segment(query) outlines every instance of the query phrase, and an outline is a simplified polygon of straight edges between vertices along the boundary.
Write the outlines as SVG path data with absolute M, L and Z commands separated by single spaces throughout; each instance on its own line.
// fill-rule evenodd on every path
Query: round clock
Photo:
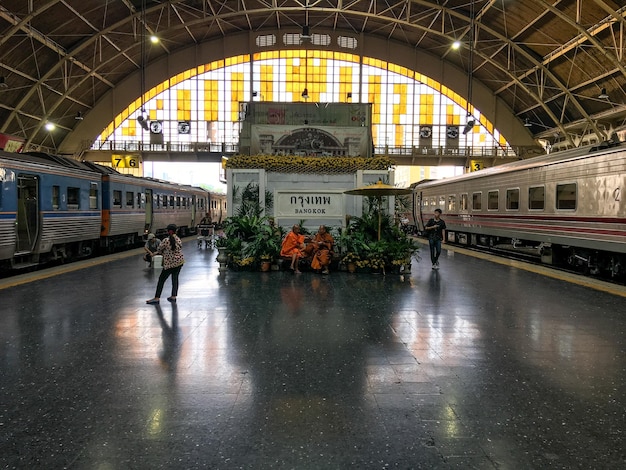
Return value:
M 152 133 L 158 134 L 162 132 L 162 126 L 161 122 L 157 121 L 151 121 L 150 124 L 150 129 Z

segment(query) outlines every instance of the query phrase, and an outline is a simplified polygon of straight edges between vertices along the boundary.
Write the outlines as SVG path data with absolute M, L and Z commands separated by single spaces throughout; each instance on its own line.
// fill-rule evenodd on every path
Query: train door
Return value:
M 420 233 L 424 233 L 425 229 L 423 221 L 423 194 L 420 190 L 420 192 L 416 193 L 416 197 L 414 199 L 414 214 L 415 221 L 417 228 Z
M 199 204 L 199 199 L 196 195 L 192 195 L 191 210 L 191 222 L 189 226 L 193 229 L 196 225 L 195 220 L 196 222 L 197 204 Z
M 40 228 L 38 203 L 39 197 L 39 192 L 38 177 L 30 175 L 18 175 L 18 184 L 17 189 L 18 193 L 17 224 L 16 232 L 17 238 L 16 249 L 17 253 L 26 253 L 34 251 L 37 241 Z
M 151 232 L 153 221 L 153 191 L 150 189 L 145 189 L 145 221 L 144 234 L 148 235 L 147 234 Z

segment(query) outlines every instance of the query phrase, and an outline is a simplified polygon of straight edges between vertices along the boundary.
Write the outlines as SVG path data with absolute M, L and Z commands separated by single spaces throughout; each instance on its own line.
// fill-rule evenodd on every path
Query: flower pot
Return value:
M 267 272 L 271 270 L 271 261 L 262 261 L 261 264 L 261 271 L 263 272 Z
M 354 263 L 348 263 L 347 266 L 347 271 L 350 273 L 354 273 L 356 270 L 356 264 Z
M 227 248 L 225 247 L 219 247 L 218 250 L 218 254 L 216 258 L 216 260 L 219 264 L 219 271 L 222 272 L 228 270 L 227 265 L 228 259 Z

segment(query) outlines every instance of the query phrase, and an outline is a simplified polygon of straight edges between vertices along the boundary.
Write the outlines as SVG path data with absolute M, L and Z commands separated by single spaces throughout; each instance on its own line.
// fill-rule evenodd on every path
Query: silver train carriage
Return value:
M 137 244 L 149 233 L 153 233 L 159 237 L 165 236 L 167 224 L 177 224 L 179 235 L 184 236 L 195 231 L 208 205 L 209 194 L 205 189 L 148 178 L 143 178 L 120 174 L 106 167 L 100 167 L 103 172 L 102 219 L 101 244 L 111 250 L 120 246 L 131 246 Z
M 209 208 L 208 213 L 213 223 L 221 225 L 228 216 L 227 211 L 226 204 L 227 198 L 226 194 L 220 193 L 215 193 L 211 192 L 209 198 Z
M 601 273 L 616 277 L 626 274 L 626 207 L 622 194 L 626 185 L 626 146 L 610 144 L 605 146 L 562 152 L 493 167 L 484 170 L 435 181 L 426 181 L 415 184 L 413 194 L 413 216 L 420 233 L 436 208 L 441 208 L 447 227 L 446 241 L 462 245 L 480 246 L 522 253 L 539 258 L 545 264 L 568 265 L 594 275 Z

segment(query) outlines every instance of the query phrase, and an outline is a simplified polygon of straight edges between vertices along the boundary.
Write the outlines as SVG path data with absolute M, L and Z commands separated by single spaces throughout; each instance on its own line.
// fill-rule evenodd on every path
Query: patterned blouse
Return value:
M 173 235 L 175 242 L 175 246 L 173 250 L 170 246 L 170 237 L 168 236 L 163 239 L 157 249 L 158 253 L 163 255 L 163 269 L 170 269 L 184 265 L 184 258 L 182 250 L 182 242 L 177 235 Z

